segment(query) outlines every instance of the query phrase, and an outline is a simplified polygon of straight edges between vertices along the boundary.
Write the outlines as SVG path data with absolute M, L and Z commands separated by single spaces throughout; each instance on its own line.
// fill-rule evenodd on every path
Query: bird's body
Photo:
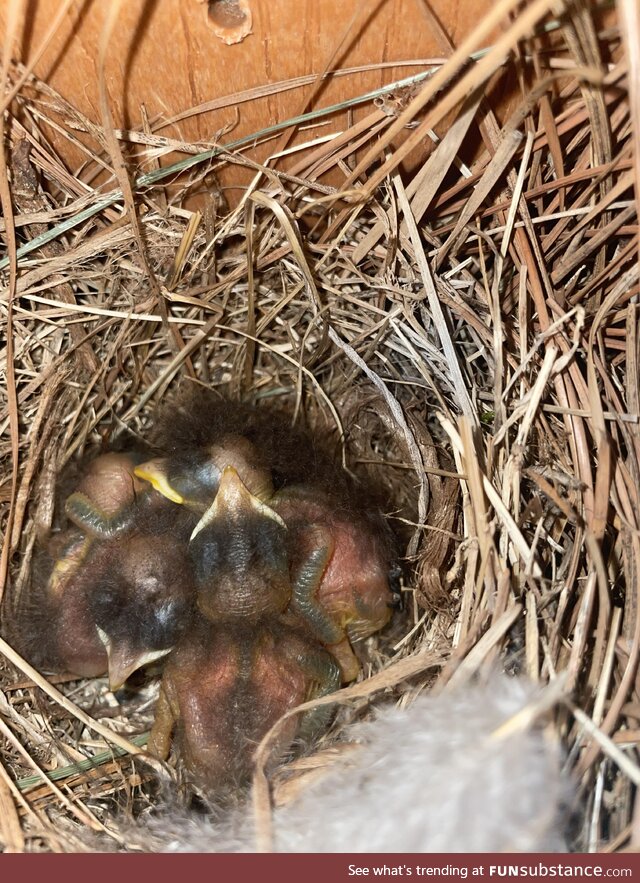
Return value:
M 190 775 L 210 791 L 232 790 L 245 784 L 251 773 L 255 748 L 262 738 L 283 714 L 304 701 L 332 691 L 338 686 L 339 672 L 331 657 L 303 632 L 279 617 L 269 616 L 251 624 L 241 619 L 215 624 L 203 620 L 173 652 L 165 667 L 154 725 L 149 742 L 149 749 L 162 759 L 168 755 L 173 730 L 178 751 Z M 293 715 L 279 732 L 277 743 L 283 751 L 303 730 L 307 734 L 322 723 L 319 718 L 303 720 Z
M 258 463 L 247 443 L 239 446 L 237 436 L 224 437 L 217 447 L 226 457 L 211 465 L 219 474 L 213 498 L 191 534 L 189 549 L 194 576 L 198 616 L 193 627 L 173 652 L 166 665 L 149 748 L 160 757 L 168 756 L 173 728 L 178 752 L 189 774 L 210 791 L 223 791 L 240 787 L 250 777 L 254 747 L 281 716 L 309 698 L 330 692 L 338 687 L 341 675 L 337 664 L 296 617 L 284 613 L 292 597 L 286 525 L 276 512 L 247 487 L 238 470 L 262 487 L 268 486 L 257 469 L 247 474 L 246 456 Z M 284 748 L 300 733 L 323 725 L 327 712 L 303 720 L 292 716 L 280 733 L 278 744 Z M 166 474 L 179 475 L 175 468 Z M 234 460 L 233 451 L 243 455 Z M 191 488 L 192 499 L 199 495 Z
M 199 526 L 206 520 L 208 540 L 199 535 L 190 545 L 196 571 L 211 575 L 212 584 L 217 581 L 217 597 L 224 607 L 228 606 L 225 573 L 244 565 L 242 554 L 249 523 L 252 527 L 254 559 L 245 579 L 236 579 L 234 593 L 254 598 L 268 590 L 263 574 L 265 560 L 269 559 L 268 574 L 289 582 L 291 608 L 340 662 L 345 683 L 355 678 L 361 668 L 350 644 L 380 630 L 390 619 L 393 600 L 389 584 L 390 542 L 385 522 L 370 508 L 368 499 L 311 437 L 285 426 L 280 415 L 223 401 L 198 390 L 189 407 L 176 408 L 178 419 L 160 424 L 157 436 L 166 456 L 154 462 L 152 471 L 138 466 L 135 475 L 148 478 L 169 499 L 210 503 Z M 240 522 L 219 499 L 220 479 L 226 469 L 234 469 L 246 492 Z M 281 540 L 271 541 L 277 518 L 282 521 Z M 271 513 L 268 518 L 255 516 L 261 508 Z
M 149 534 L 134 532 L 124 538 L 95 543 L 90 560 L 77 579 L 83 586 L 90 615 L 107 650 L 110 686 L 116 690 L 138 668 L 169 653 L 189 627 L 195 597 L 190 563 L 184 538 L 165 532 Z
M 375 530 L 362 514 L 342 510 L 323 492 L 312 486 L 299 486 L 283 491 L 272 500 L 272 504 L 287 526 L 287 540 L 293 590 L 292 609 L 306 620 L 315 636 L 331 650 L 340 663 L 344 682 L 348 682 L 356 678 L 360 667 L 349 642 L 362 640 L 384 627 L 391 617 L 392 599 L 389 583 L 388 545 L 382 532 Z
M 266 407 L 258 407 L 225 399 L 205 388 L 185 389 L 179 398 L 167 405 L 159 415 L 151 436 L 151 444 L 159 456 L 178 462 L 190 463 L 189 469 L 197 474 L 198 466 L 214 446 L 224 446 L 224 440 L 234 437 L 243 439 L 250 447 L 245 447 L 241 454 L 247 466 L 261 466 L 268 470 L 274 493 L 284 487 L 312 481 L 319 487 L 343 494 L 348 492 L 348 479 L 344 471 L 327 450 L 325 442 L 293 426 L 285 413 Z M 252 492 L 256 493 L 236 461 L 223 464 L 234 466 Z
M 194 595 L 187 541 L 194 522 L 190 513 L 168 501 L 134 476 L 133 469 L 142 457 L 134 453 L 107 453 L 89 461 L 64 507 L 73 524 L 50 536 L 38 552 L 28 597 L 13 627 L 20 650 L 36 664 L 58 673 L 63 671 L 80 676 L 98 676 L 108 671 L 112 688 L 120 686 L 135 669 L 169 652 L 188 625 Z
M 91 677 L 108 671 L 112 690 L 145 663 L 167 656 L 149 749 L 162 759 L 168 757 L 174 732 L 177 750 L 192 778 L 209 790 L 232 789 L 249 779 L 255 746 L 279 718 L 304 701 L 327 694 L 357 676 L 361 666 L 350 644 L 383 627 L 390 617 L 389 546 L 383 521 L 359 499 L 358 489 L 310 437 L 287 426 L 278 415 L 218 399 L 201 391 L 173 404 L 155 432 L 152 451 L 109 452 L 85 463 L 72 487 L 68 481 L 63 504 L 67 519 L 39 553 L 40 564 L 34 571 L 31 611 L 22 632 L 35 644 L 27 655 L 47 669 Z M 331 713 L 326 705 L 319 711 L 288 718 L 277 738 L 281 748 L 324 727 Z M 35 635 L 45 618 L 47 637 L 36 646 Z
M 84 535 L 74 530 L 68 530 L 63 537 L 55 537 L 36 552 L 29 593 L 12 624 L 11 635 L 13 642 L 26 658 L 35 665 L 57 673 L 68 672 L 83 677 L 102 676 L 108 669 L 107 651 L 96 630 L 94 621 L 88 606 L 83 584 L 78 578 L 85 568 L 90 543 Z
M 194 530 L 189 545 L 196 585 L 198 609 L 211 622 L 242 619 L 249 622 L 284 611 L 291 599 L 292 592 L 289 574 L 285 525 L 273 510 L 250 493 L 233 467 L 227 466 L 223 472 L 218 491 L 213 502 Z

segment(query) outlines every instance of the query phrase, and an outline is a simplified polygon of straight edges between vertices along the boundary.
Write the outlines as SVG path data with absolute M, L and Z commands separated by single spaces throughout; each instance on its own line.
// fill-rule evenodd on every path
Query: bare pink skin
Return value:
M 132 457 L 125 453 L 110 452 L 99 456 L 89 464 L 88 468 L 78 486 L 77 491 L 86 495 L 99 510 L 108 516 L 114 515 L 128 505 L 134 502 L 136 493 L 145 486 L 134 474 L 135 463 Z
M 326 565 L 318 577 L 318 582 L 313 597 L 316 604 L 340 630 L 340 640 L 329 646 L 340 663 L 345 681 L 353 680 L 358 675 L 359 665 L 350 647 L 350 641 L 362 640 L 382 628 L 390 620 L 392 599 L 389 584 L 386 551 L 378 538 L 365 524 L 343 516 L 313 488 L 296 488 L 278 494 L 270 503 L 290 529 L 293 560 L 293 577 L 311 553 L 321 544 L 328 544 L 330 552 Z
M 230 621 L 221 625 L 202 624 L 198 633 L 176 649 L 166 665 L 154 724 L 148 744 L 150 752 L 163 759 L 168 756 L 174 728 L 180 755 L 187 769 L 202 786 L 219 791 L 232 790 L 246 782 L 251 773 L 255 748 L 271 727 L 284 713 L 312 696 L 314 688 L 314 674 L 305 666 L 309 659 L 320 656 L 315 644 L 277 618 L 267 618 L 259 626 Z M 293 740 L 300 725 L 300 717 L 292 717 L 280 732 L 277 744 L 282 750 Z M 321 657 L 317 663 L 320 674 L 325 663 Z

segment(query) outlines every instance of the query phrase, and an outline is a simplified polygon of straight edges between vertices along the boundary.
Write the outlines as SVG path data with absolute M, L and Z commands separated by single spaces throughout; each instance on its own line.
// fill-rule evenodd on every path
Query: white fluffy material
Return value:
M 348 768 L 341 763 L 295 802 L 274 812 L 275 849 L 284 852 L 408 852 L 565 851 L 561 821 L 570 789 L 560 773 L 560 750 L 537 726 L 499 739 L 492 733 L 515 714 L 535 695 L 530 685 L 520 680 L 500 677 L 483 686 L 477 685 L 438 697 L 421 696 L 406 711 L 387 706 L 380 709 L 374 721 L 352 727 L 346 736 L 361 743 L 361 748 L 348 754 Z M 244 809 L 224 823 L 171 815 L 151 825 L 169 851 L 254 851 L 250 809 Z

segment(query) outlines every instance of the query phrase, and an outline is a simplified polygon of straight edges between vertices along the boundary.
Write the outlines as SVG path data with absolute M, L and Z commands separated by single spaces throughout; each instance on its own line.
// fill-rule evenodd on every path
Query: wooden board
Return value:
M 235 45 L 225 45 L 215 34 L 209 13 L 212 4 L 198 0 L 124 0 L 108 46 L 106 77 L 110 106 L 117 127 L 140 128 L 143 105 L 154 133 L 189 143 L 234 140 L 313 107 L 325 107 L 425 69 L 431 59 L 445 56 L 450 49 L 428 13 L 425 0 L 248 0 L 253 19 L 252 33 Z M 35 72 L 92 121 L 101 124 L 98 93 L 100 39 L 110 6 L 109 0 L 76 0 L 61 23 L 45 53 L 35 66 Z M 453 43 L 458 44 L 492 0 L 431 1 L 430 6 Z M 61 0 L 32 0 L 28 2 L 18 56 L 28 64 L 61 6 Z M 45 130 L 71 169 L 79 167 L 85 157 L 60 132 Z M 319 135 L 344 127 L 364 111 L 340 112 L 315 132 Z M 227 197 L 234 203 L 234 188 L 250 179 L 249 171 L 237 168 L 226 173 Z M 273 140 L 248 152 L 252 160 L 264 162 L 282 141 Z M 318 85 L 317 76 L 328 69 L 359 69 Z M 291 89 L 285 81 L 313 74 L 317 78 Z M 9 0 L 0 0 L 0 20 L 4 28 Z M 193 115 L 184 113 L 212 102 L 220 105 Z M 296 135 L 298 142 L 311 138 L 308 132 Z M 177 159 L 175 154 L 161 159 L 163 163 Z M 87 138 L 76 129 L 73 137 Z M 235 0 L 216 0 L 232 5 Z

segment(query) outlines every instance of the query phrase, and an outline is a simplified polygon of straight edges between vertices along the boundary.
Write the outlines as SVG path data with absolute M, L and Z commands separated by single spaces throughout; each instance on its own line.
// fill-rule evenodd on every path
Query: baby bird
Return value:
M 324 695 L 337 689 L 340 677 L 337 663 L 316 642 L 281 618 L 271 616 L 251 624 L 239 616 L 220 625 L 200 619 L 187 638 L 174 650 L 165 666 L 154 724 L 148 743 L 148 750 L 161 759 L 168 757 L 174 728 L 176 745 L 190 777 L 211 793 L 221 796 L 242 787 L 250 777 L 254 750 L 261 739 L 284 713 L 304 701 Z M 284 751 L 296 737 L 310 737 L 323 728 L 327 719 L 326 707 L 288 720 L 279 733 L 276 748 Z
M 168 755 L 174 725 L 179 753 L 192 777 L 211 790 L 221 791 L 241 786 L 250 775 L 254 747 L 282 714 L 305 700 L 336 690 L 340 679 L 339 667 L 330 655 L 297 622 L 282 615 L 291 598 L 285 524 L 279 516 L 250 492 L 233 465 L 222 467 L 216 495 L 194 530 L 189 545 L 200 617 L 171 655 L 164 672 L 149 749 L 163 759 Z M 293 717 L 281 734 L 280 745 L 284 748 L 297 735 L 309 735 L 327 719 L 325 710 L 301 721 Z
M 91 541 L 78 531 L 68 530 L 62 535 L 52 537 L 46 545 L 36 550 L 33 564 L 30 589 L 26 600 L 7 624 L 10 640 L 22 654 L 35 665 L 58 673 L 69 672 L 85 678 L 103 675 L 108 669 L 108 657 L 89 610 L 83 587 L 77 578 L 86 561 Z
M 80 676 L 98 676 L 108 671 L 111 689 L 118 689 L 135 669 L 169 652 L 188 625 L 194 598 L 187 541 L 195 519 L 183 508 L 169 503 L 133 474 L 135 463 L 145 458 L 135 453 L 108 453 L 90 461 L 75 491 L 66 500 L 65 510 L 75 525 L 50 539 L 45 549 L 38 553 L 28 606 L 19 613 L 16 629 L 19 647 L 36 664 L 57 671 L 67 671 Z
M 58 672 L 67 672 L 83 677 L 99 676 L 108 672 L 111 690 L 117 690 L 135 670 L 169 653 L 189 625 L 194 595 L 186 544 L 170 541 L 164 536 L 130 535 L 124 538 L 95 542 L 89 541 L 80 534 L 70 533 L 62 555 L 53 562 L 49 554 L 49 577 L 42 586 L 35 586 L 29 609 L 21 614 L 17 627 L 19 648 L 34 664 Z M 42 561 L 34 573 L 34 580 L 48 571 Z
M 30 592 L 25 606 L 18 610 L 14 641 L 34 663 L 56 671 L 66 671 L 84 677 L 100 676 L 108 670 L 108 656 L 90 611 L 83 574 L 91 573 L 90 554 L 93 545 L 92 532 L 71 527 L 53 534 L 36 551 Z M 82 467 L 80 478 L 75 479 L 74 491 L 65 503 L 65 508 L 75 499 L 80 516 L 87 514 L 86 520 L 90 526 L 96 512 L 101 519 L 117 518 L 119 512 L 130 509 L 137 491 L 145 488 L 133 475 L 133 467 L 142 457 L 135 452 L 111 452 L 92 459 Z M 80 526 L 85 529 L 84 520 L 80 517 Z M 75 507 L 71 504 L 72 521 Z M 61 485 L 69 482 L 63 478 Z
M 259 499 L 268 499 L 273 493 L 271 475 L 258 450 L 249 440 L 240 435 L 230 434 L 207 446 L 199 448 L 187 447 L 170 456 L 153 459 L 135 467 L 134 474 L 138 480 L 146 480 L 158 492 L 174 503 L 182 504 L 195 511 L 202 513 L 209 508 L 217 493 L 224 470 L 232 466 L 246 488 Z
M 257 406 L 224 398 L 213 390 L 185 384 L 176 397 L 167 403 L 157 416 L 149 442 L 161 459 L 188 467 L 185 471 L 198 478 L 198 469 L 203 467 L 206 475 L 209 452 L 222 443 L 226 447 L 230 438 L 243 439 L 246 445 L 241 453 L 245 463 L 266 471 L 275 493 L 288 486 L 310 483 L 328 492 L 350 497 L 352 486 L 338 460 L 328 448 L 326 439 L 309 433 L 291 424 L 291 414 L 274 406 Z M 232 462 L 250 490 L 262 498 L 259 487 L 255 487 L 238 463 Z
M 291 570 L 292 592 L 291 611 L 297 613 L 309 626 L 312 632 L 333 654 L 340 664 L 344 684 L 354 680 L 360 671 L 360 664 L 350 644 L 368 637 L 384 627 L 391 617 L 394 602 L 389 583 L 389 542 L 381 521 L 344 507 L 313 485 L 304 485 L 283 490 L 271 500 L 271 504 L 287 526 L 287 546 Z
M 96 543 L 85 567 L 77 574 L 75 582 L 84 593 L 88 614 L 106 651 L 110 689 L 117 690 L 139 668 L 168 654 L 189 628 L 194 600 L 194 588 L 186 542 L 169 532 L 155 534 L 133 533 L 121 538 Z
M 255 621 L 264 616 L 284 612 L 292 596 L 286 540 L 286 526 L 278 514 L 250 492 L 233 466 L 228 465 L 223 470 L 215 498 L 194 529 L 189 544 L 189 550 L 193 564 L 198 608 L 210 622 L 241 618 L 248 622 Z
M 356 678 L 361 667 L 350 645 L 381 629 L 389 620 L 394 602 L 389 583 L 390 545 L 383 519 L 364 511 L 345 475 L 338 478 L 320 454 L 315 456 L 304 483 L 285 483 L 276 491 L 273 486 L 282 481 L 283 472 L 270 467 L 275 453 L 271 450 L 258 451 L 258 444 L 239 433 L 227 436 L 222 434 L 209 446 L 189 449 L 135 468 L 136 476 L 149 479 L 168 499 L 192 505 L 218 499 L 221 475 L 233 466 L 244 490 L 244 505 L 237 508 L 237 517 L 244 518 L 266 506 L 272 520 L 253 520 L 253 558 L 235 601 L 221 585 L 218 595 L 228 605 L 261 590 L 261 554 L 278 549 L 279 562 L 271 561 L 267 569 L 271 576 L 288 572 L 291 594 L 291 609 L 309 625 L 314 635 L 330 649 L 341 665 L 344 683 Z M 240 550 L 232 543 L 234 519 L 229 517 L 227 503 L 218 502 L 203 517 L 210 526 L 217 521 L 216 542 L 191 542 L 194 565 L 206 574 L 217 570 L 221 576 L 224 567 L 246 566 Z M 311 444 L 303 444 L 296 436 L 302 459 L 307 459 Z M 245 415 L 251 435 L 257 418 L 252 412 Z M 265 431 L 265 439 L 281 438 L 281 430 Z M 260 426 L 267 430 L 267 415 L 261 415 Z M 260 529 L 264 532 L 264 550 L 260 550 Z M 282 529 L 273 526 L 279 516 Z M 242 496 L 236 482 L 236 497 Z M 210 402 L 208 413 L 216 410 Z M 282 558 L 286 547 L 287 562 Z

